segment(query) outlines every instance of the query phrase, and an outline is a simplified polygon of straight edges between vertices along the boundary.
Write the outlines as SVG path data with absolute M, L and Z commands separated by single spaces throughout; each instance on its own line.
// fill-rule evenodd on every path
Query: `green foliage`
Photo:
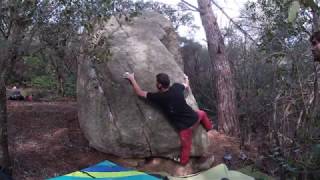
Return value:
M 48 64 L 43 59 L 38 56 L 26 56 L 24 57 L 23 58 L 23 62 L 24 66 L 20 69 L 25 71 L 19 76 L 23 76 L 24 81 L 32 81 L 30 80 L 38 76 L 45 75 L 48 69 Z
M 36 88 L 43 89 L 48 89 L 50 90 L 55 89 L 57 83 L 53 77 L 51 76 L 45 75 L 41 75 L 43 76 L 37 76 L 31 79 L 31 86 Z
M 256 169 L 252 166 L 248 166 L 244 167 L 240 169 L 237 170 L 245 174 L 255 178 L 257 180 L 273 180 L 275 179 L 262 172 Z
M 64 85 L 65 93 L 66 96 L 69 97 L 76 97 L 76 76 L 74 74 L 70 74 L 66 79 L 66 81 Z
M 28 73 L 30 77 L 31 76 L 35 76 L 35 75 L 44 73 L 46 70 L 47 62 L 40 58 L 41 57 L 30 55 L 32 56 L 27 56 L 23 57 L 23 63 L 25 64 L 26 68 L 30 68 L 31 71 Z
M 320 144 L 317 144 L 305 147 L 304 147 L 300 145 L 296 146 L 293 150 L 290 156 L 284 156 L 284 153 L 282 152 L 280 147 L 275 147 L 271 149 L 269 157 L 275 161 L 282 168 L 285 173 L 284 177 L 291 179 L 292 179 L 303 173 L 304 174 L 308 177 L 312 177 L 317 180 L 320 176 L 320 175 L 318 171 L 320 168 L 320 163 L 319 159 L 320 155 Z M 301 153 L 302 148 L 307 148 L 303 150 L 306 151 L 304 154 L 299 154 L 297 153 Z
M 191 12 L 186 11 L 183 3 L 179 3 L 177 7 L 173 6 L 163 3 L 159 2 L 154 2 L 150 1 L 144 2 L 143 0 L 139 0 L 134 3 L 131 1 L 131 5 L 129 2 L 126 7 L 128 10 L 129 8 L 131 13 L 136 14 L 144 10 L 152 10 L 164 15 L 165 16 L 173 23 L 173 28 L 177 29 L 181 26 L 187 26 L 191 28 L 199 28 L 192 22 L 194 22 L 194 18 Z M 125 0 L 126 2 L 130 1 L 130 0 Z
M 92 52 L 89 53 L 91 57 L 92 55 L 94 58 L 93 60 L 98 64 L 109 61 L 112 57 L 112 53 L 110 49 L 110 44 L 107 38 L 103 37 L 101 37 L 101 38 L 97 44 L 92 51 Z
M 54 66 L 56 62 L 48 61 L 47 56 L 39 56 L 34 55 L 28 56 L 23 57 L 22 67 L 20 63 L 16 64 L 16 71 L 14 71 L 15 76 L 11 76 L 10 83 L 21 84 L 34 89 L 41 89 L 42 91 L 46 91 L 59 92 L 59 86 L 58 79 L 56 69 Z M 69 96 L 76 97 L 76 73 L 69 70 L 65 67 L 65 63 L 58 67 L 62 67 L 66 69 L 63 72 L 64 83 L 63 84 L 63 89 L 65 90 L 64 95 Z M 51 92 L 47 95 L 52 94 Z M 42 96 L 46 94 L 42 94 Z
M 182 58 L 183 58 L 184 62 L 184 72 L 188 75 L 193 94 L 195 97 L 200 108 L 207 111 L 214 121 L 216 121 L 216 99 L 212 91 L 213 87 L 213 83 L 212 78 L 210 71 L 211 71 L 211 67 L 210 63 L 209 56 L 207 49 L 200 44 L 189 39 L 180 37 Z M 217 122 L 214 123 L 217 124 Z
M 237 39 L 240 36 L 236 34 L 230 37 L 226 37 L 228 41 L 227 48 L 229 59 L 233 60 L 235 67 L 239 105 L 239 113 L 244 117 L 241 123 L 242 127 L 243 137 L 246 141 L 257 134 L 262 134 L 266 136 L 263 141 L 266 145 L 259 151 L 269 155 L 264 162 L 269 165 L 263 170 L 275 176 L 281 176 L 287 179 L 300 179 L 304 176 L 308 179 L 313 179 L 310 177 L 316 177 L 315 170 L 320 169 L 316 154 L 313 146 L 320 143 L 319 138 L 319 116 L 313 117 L 312 98 L 313 99 L 315 78 L 314 65 L 310 49 L 309 34 L 312 30 L 313 23 L 310 17 L 310 10 L 299 0 L 300 6 L 297 6 L 298 3 L 291 0 L 287 1 L 274 0 L 270 1 L 262 0 L 249 3 L 246 10 L 242 12 L 243 17 L 249 17 L 245 20 L 241 20 L 241 24 L 249 30 L 256 38 L 260 45 L 259 47 L 252 46 L 250 42 Z M 288 17 L 289 11 L 293 16 L 296 15 L 293 22 L 289 22 Z M 315 103 L 315 110 L 319 112 L 320 107 L 319 103 Z M 292 2 L 296 4 L 292 8 Z
M 243 26 L 255 27 L 259 27 L 258 30 L 255 30 L 251 33 L 258 34 L 258 40 L 261 49 L 269 53 L 280 52 L 285 51 L 292 46 L 308 36 L 308 32 L 306 32 L 306 27 L 310 26 L 312 22 L 308 16 L 308 14 L 302 14 L 298 6 L 299 3 L 295 1 L 280 1 L 278 0 L 267 2 L 263 0 L 260 0 L 256 2 L 251 2 L 246 5 L 246 10 L 242 12 L 243 16 L 248 16 L 249 22 L 242 22 Z M 290 11 L 290 18 L 295 18 L 295 20 L 291 22 L 288 19 L 288 15 Z M 252 30 L 250 27 L 248 31 Z M 295 11 L 296 8 L 298 11 Z
M 20 13 L 23 23 L 26 19 L 30 31 L 21 33 L 32 45 L 32 47 L 22 47 L 20 52 L 24 52 L 22 60 L 14 63 L 15 69 L 12 71 L 11 82 L 44 88 L 49 88 L 63 93 L 63 89 L 57 81 L 62 82 L 66 94 L 75 94 L 75 88 L 76 60 L 80 50 L 80 47 L 86 43 L 82 41 L 81 35 L 86 34 L 90 36 L 94 30 L 96 23 L 106 20 L 113 15 L 125 16 L 129 20 L 144 10 L 154 10 L 165 15 L 174 23 L 175 27 L 182 25 L 192 25 L 193 16 L 189 12 L 185 12 L 180 8 L 157 2 L 150 2 L 126 0 L 121 0 L 117 1 L 111 0 L 90 0 L 76 1 L 70 0 L 48 1 L 9 1 L 2 6 L 0 13 L 2 21 L 9 23 L 13 21 L 9 7 L 20 7 L 17 9 Z M 112 56 L 111 52 L 105 49 L 109 49 L 107 39 L 103 39 L 103 42 L 99 42 L 98 47 L 93 54 L 98 63 L 104 62 Z M 9 26 L 5 24 L 1 24 L 1 29 L 5 31 Z M 6 39 L 5 36 L 0 39 Z M 8 46 L 8 43 L 3 44 Z M 32 21 L 29 21 L 31 17 Z
M 41 61 L 41 59 L 35 56 L 26 56 L 22 59 L 24 59 L 24 63 L 26 63 L 28 65 L 35 66 L 35 67 L 43 65 L 43 61 Z

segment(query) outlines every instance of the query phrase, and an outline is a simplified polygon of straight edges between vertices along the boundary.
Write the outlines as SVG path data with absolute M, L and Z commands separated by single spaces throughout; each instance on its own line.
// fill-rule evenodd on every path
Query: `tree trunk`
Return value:
M 58 94 L 62 96 L 63 98 L 65 95 L 65 91 L 64 87 L 65 83 L 65 79 L 63 71 L 63 62 L 60 60 L 64 60 L 64 55 L 60 55 L 62 54 L 58 55 L 58 59 L 55 57 L 50 57 L 50 54 L 49 57 L 51 64 L 55 70 L 55 73 L 57 82 L 56 86 Z M 43 57 L 46 57 L 44 54 Z
M 4 8 L 4 12 L 9 17 L 10 29 L 1 39 L 2 43 L 6 46 L 0 48 L 0 103 L 0 165 L 1 170 L 5 170 L 7 174 L 11 175 L 11 163 L 8 149 L 7 114 L 7 106 L 6 85 L 5 80 L 11 75 L 8 72 L 8 68 L 10 68 L 10 62 L 13 66 L 15 62 L 21 55 L 22 42 L 25 36 L 25 31 L 32 21 L 27 21 L 32 19 L 30 15 L 31 14 L 25 15 L 25 13 L 21 13 L 21 11 L 25 12 L 27 10 L 23 7 L 19 6 L 21 4 L 13 2 L 9 1 L 6 1 L 0 5 L 4 5 L 4 7 L 9 7 L 9 10 L 5 10 L 7 8 Z M 30 8 L 30 12 L 34 12 L 33 11 L 37 4 L 36 1 L 33 5 L 29 3 L 23 4 L 26 8 Z M 6 22 L 3 23 L 6 24 Z
M 15 63 L 11 61 L 17 60 L 19 55 L 19 47 L 21 46 L 21 42 L 24 36 L 23 31 L 26 26 L 24 27 L 19 24 L 19 19 L 15 19 L 12 23 L 12 28 L 10 34 L 7 38 L 2 41 L 6 44 L 5 48 L 0 48 L 0 55 L 1 53 L 0 60 L 0 165 L 3 171 L 4 170 L 6 174 L 11 175 L 11 163 L 8 148 L 7 120 L 7 103 L 6 88 L 6 84 L 5 80 L 9 78 L 8 69 L 10 67 L 10 63 Z
M 13 44 L 10 44 L 8 38 L 3 41 L 10 47 L 0 48 L 0 54 L 2 54 L 2 56 L 0 56 L 0 170 L 6 173 L 7 174 L 11 175 L 11 166 L 8 148 L 8 144 L 7 123 L 7 105 L 6 86 L 7 72 L 7 68 L 9 64 L 14 57 L 15 51 L 12 45 Z
M 235 136 L 239 135 L 240 129 L 239 122 L 237 116 L 237 110 L 235 88 L 232 69 L 230 61 L 226 58 L 224 41 L 218 26 L 216 17 L 214 15 L 209 0 L 198 0 L 198 4 L 201 18 L 204 29 L 205 29 L 207 41 L 210 60 L 213 67 L 213 73 L 214 79 L 215 89 L 218 105 L 217 104 L 218 118 L 218 125 L 219 129 L 230 135 L 234 135 Z
M 0 167 L 1 165 L 0 169 L 3 168 L 6 172 L 6 173 L 10 174 L 11 168 L 9 155 L 8 148 L 8 144 L 7 125 L 7 115 L 6 98 L 7 100 L 6 94 L 5 81 L 3 72 L 0 72 L 1 73 L 0 82 Z
M 58 94 L 62 96 L 63 98 L 65 95 L 64 85 L 64 81 L 63 74 L 62 76 L 60 72 L 58 72 Z
M 9 66 L 9 62 L 14 58 L 17 57 L 13 55 L 17 52 L 15 50 L 8 41 L 6 39 L 5 43 L 9 44 L 9 47 L 4 48 L 0 48 L 0 54 L 2 54 L 2 56 L 0 56 L 0 170 L 4 171 L 6 174 L 11 175 L 11 166 L 9 153 L 8 148 L 8 144 L 7 123 L 7 107 L 6 82 L 5 82 L 7 78 L 7 67 Z
M 320 19 L 319 21 L 319 16 L 317 12 L 317 9 L 312 8 L 312 13 L 313 17 L 312 22 L 313 20 L 313 27 L 312 25 L 313 32 L 319 31 L 319 23 Z

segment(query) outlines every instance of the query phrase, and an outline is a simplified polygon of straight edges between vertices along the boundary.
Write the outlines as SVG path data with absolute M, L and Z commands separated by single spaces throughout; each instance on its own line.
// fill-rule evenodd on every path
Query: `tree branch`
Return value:
M 188 6 L 190 6 L 188 8 L 193 11 L 197 11 L 200 12 L 199 8 L 189 3 L 184 0 L 181 0 L 181 2 L 187 5 Z
M 251 40 L 254 42 L 258 45 L 258 44 L 245 30 L 239 25 L 225 12 L 221 6 L 217 4 L 214 0 L 210 0 L 226 17 L 241 31 L 241 32 Z

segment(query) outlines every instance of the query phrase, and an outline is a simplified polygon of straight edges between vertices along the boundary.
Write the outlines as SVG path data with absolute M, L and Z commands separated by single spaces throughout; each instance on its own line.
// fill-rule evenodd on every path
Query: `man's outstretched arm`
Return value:
M 123 74 L 124 78 L 128 79 L 133 87 L 134 91 L 138 96 L 146 98 L 147 94 L 147 92 L 141 89 L 139 85 L 136 81 L 134 75 L 134 73 L 129 73 L 127 72 Z

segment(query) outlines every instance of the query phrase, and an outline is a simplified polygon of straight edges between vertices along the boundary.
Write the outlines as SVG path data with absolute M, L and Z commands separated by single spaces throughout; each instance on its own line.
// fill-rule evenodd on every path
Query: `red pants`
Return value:
M 207 131 L 211 130 L 213 127 L 213 126 L 205 111 L 199 110 L 197 110 L 199 120 L 191 127 L 180 131 L 179 133 L 181 144 L 180 163 L 182 165 L 186 165 L 188 162 L 190 157 L 192 142 L 192 135 L 193 129 L 197 127 L 199 124 L 200 123 L 204 126 Z

